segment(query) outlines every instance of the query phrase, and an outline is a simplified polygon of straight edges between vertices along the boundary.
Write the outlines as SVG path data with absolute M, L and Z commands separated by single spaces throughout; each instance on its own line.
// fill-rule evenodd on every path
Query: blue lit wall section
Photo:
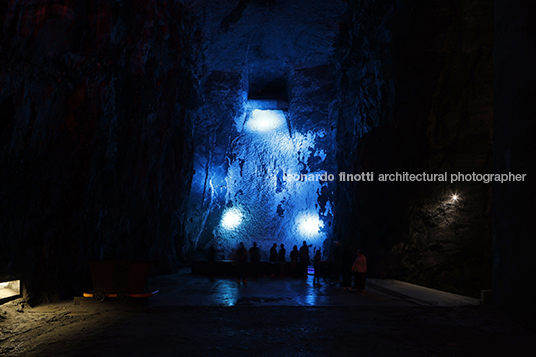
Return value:
M 250 247 L 254 241 L 260 246 L 265 257 L 273 243 L 284 244 L 289 253 L 293 245 L 301 246 L 303 239 L 320 248 L 328 234 L 328 222 L 332 217 L 331 203 L 320 208 L 319 197 L 329 183 L 315 180 L 298 180 L 292 179 L 304 173 L 320 175 L 323 171 L 311 172 L 307 161 L 313 160 L 317 163 L 325 160 L 327 156 L 324 150 L 314 148 L 316 140 L 325 134 L 321 132 L 294 133 L 290 135 L 286 114 L 279 110 L 253 110 L 246 115 L 242 132 L 233 140 L 226 180 L 225 208 L 222 212 L 220 222 L 212 232 L 217 244 L 224 248 L 234 249 L 239 242 L 243 242 Z
M 285 17 L 277 16 L 261 4 L 251 4 L 244 9 L 244 15 L 226 31 L 213 28 L 214 24 L 227 23 L 229 6 L 212 6 L 209 15 L 198 18 L 206 30 L 218 36 L 203 36 L 203 66 L 199 68 L 199 78 L 202 91 L 197 112 L 191 118 L 193 122 L 193 172 L 186 218 L 182 225 L 185 234 L 183 250 L 191 259 L 204 259 L 209 247 L 215 243 L 225 252 L 225 258 L 242 240 L 247 245 L 264 241 L 269 248 L 274 242 L 285 244 L 289 250 L 305 238 L 316 241 L 311 244 L 320 245 L 332 236 L 332 211 L 335 183 L 313 182 L 285 182 L 285 174 L 336 172 L 340 99 L 337 90 L 338 74 L 332 65 L 335 46 L 329 43 L 339 41 L 339 23 L 348 6 L 345 1 L 316 2 L 305 18 L 291 2 L 278 2 L 278 11 L 286 9 Z M 315 215 L 321 223 L 318 236 L 299 229 L 299 214 Z M 227 228 L 225 214 L 234 207 L 242 213 L 241 223 L 231 229 Z M 284 87 L 285 95 L 270 97 L 262 87 L 274 84 Z M 285 108 L 285 112 L 275 111 L 259 112 L 254 109 Z M 263 89 L 263 94 L 255 90 Z M 267 253 L 267 247 L 261 246 Z
M 321 234 L 321 230 L 324 226 L 323 221 L 319 219 L 318 215 L 315 211 L 310 213 L 303 213 L 298 216 L 296 220 L 296 224 L 299 235 L 305 238 L 316 240 Z
M 277 129 L 286 127 L 286 121 L 284 113 L 282 111 L 274 110 L 264 110 L 256 109 L 252 111 L 252 112 L 248 120 L 245 125 L 245 129 L 250 132 L 257 133 L 274 134 L 280 132 Z

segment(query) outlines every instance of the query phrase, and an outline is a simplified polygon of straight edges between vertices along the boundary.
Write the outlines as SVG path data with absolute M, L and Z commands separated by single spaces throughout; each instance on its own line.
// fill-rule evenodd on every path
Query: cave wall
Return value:
M 496 0 L 495 5 L 494 63 L 494 79 L 493 170 L 496 173 L 514 172 L 527 174 L 527 181 L 504 184 L 497 183 L 493 184 L 493 303 L 502 310 L 532 325 L 536 314 L 534 299 L 536 295 L 536 284 L 532 276 L 535 270 L 534 257 L 536 242 L 534 238 L 536 211 L 535 153 L 533 148 L 536 131 L 535 106 L 536 88 L 534 84 L 536 80 L 535 60 L 536 28 L 533 20 L 536 15 L 536 3 L 529 1 L 510 1 Z
M 284 182 L 285 175 L 335 172 L 337 106 L 335 98 L 335 71 L 331 62 L 333 49 L 331 45 L 337 38 L 340 19 L 346 8 L 345 2 L 303 1 L 238 1 L 199 1 L 193 7 L 203 26 L 204 51 L 202 104 L 194 128 L 194 173 L 188 207 L 188 219 L 186 229 L 188 254 L 191 259 L 204 259 L 209 246 L 214 244 L 220 248 L 220 257 L 229 259 L 241 240 L 248 247 L 257 242 L 265 259 L 273 243 L 284 244 L 288 250 L 306 240 L 320 249 L 331 236 L 333 213 L 334 182 Z M 248 94 L 276 82 L 282 89 L 281 95 L 287 99 L 288 107 L 284 112 L 286 123 L 275 131 L 265 134 L 248 131 L 248 122 L 252 117 L 252 109 L 247 106 Z M 222 219 L 228 212 L 240 215 L 241 221 L 231 228 L 225 228 Z M 301 222 L 309 221 L 320 226 L 311 232 L 300 231 Z
M 197 74 L 201 45 L 194 19 L 181 3 L 160 1 L 11 1 L 2 2 L 0 64 L 1 149 L 0 226 L 0 274 L 22 278 L 29 296 L 39 300 L 71 296 L 91 287 L 88 270 L 88 261 L 107 259 L 152 260 L 154 272 L 175 272 L 182 258 L 185 204 L 192 176 L 193 126 L 198 100 Z
M 339 171 L 386 173 L 448 173 L 449 179 L 451 173 L 491 173 L 492 87 L 493 10 L 490 1 L 408 1 L 352 1 L 339 47 L 341 115 L 338 128 L 339 156 Z M 479 296 L 480 289 L 491 289 L 491 185 L 478 182 L 379 182 L 377 178 L 374 182 L 339 184 L 336 232 L 344 240 L 369 253 L 370 275 L 395 278 L 449 291 Z M 345 211 L 355 218 L 349 225 Z M 458 194 L 459 201 L 452 201 L 452 194 Z
M 489 1 L 468 0 L 443 3 L 406 2 L 401 11 L 409 11 L 406 20 L 396 23 L 393 30 L 396 51 L 397 95 L 393 143 L 396 151 L 400 153 L 395 164 L 396 171 L 407 171 L 456 174 L 488 174 L 492 172 L 493 70 L 493 8 Z M 442 183 L 400 185 L 401 199 L 409 204 L 407 212 L 407 233 L 402 241 L 393 246 L 390 253 L 403 257 L 396 273 L 407 277 L 410 281 L 449 291 L 471 295 L 478 297 L 480 289 L 491 289 L 491 183 L 477 182 L 449 182 Z M 451 200 L 454 194 L 458 196 L 458 201 Z
M 395 8 L 395 1 L 379 2 L 364 0 L 349 2 L 349 8 L 341 25 L 341 30 L 334 61 L 337 65 L 337 94 L 339 109 L 337 124 L 337 169 L 339 173 L 359 174 L 383 172 L 389 168 L 390 154 L 389 138 L 384 135 L 377 138 L 384 143 L 369 148 L 369 155 L 364 152 L 363 143 L 376 133 L 387 131 L 392 126 L 395 89 L 395 78 L 393 70 L 391 23 Z M 336 240 L 357 249 L 361 249 L 367 257 L 369 274 L 376 276 L 379 262 L 383 260 L 380 245 L 391 227 L 392 211 L 386 186 L 375 181 L 350 181 L 338 180 L 337 184 L 334 235 Z

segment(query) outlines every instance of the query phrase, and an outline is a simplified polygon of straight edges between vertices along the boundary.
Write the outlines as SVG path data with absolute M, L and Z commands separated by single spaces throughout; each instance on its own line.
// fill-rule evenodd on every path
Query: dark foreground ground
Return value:
M 144 304 L 137 302 L 120 303 L 113 301 L 98 304 L 78 305 L 68 302 L 31 308 L 19 300 L 0 306 L 0 356 L 7 356 L 532 356 L 535 351 L 535 333 L 498 313 L 493 307 L 485 305 L 449 307 L 423 306 L 403 300 L 403 296 L 390 296 L 371 288 L 364 293 L 345 293 L 338 287 L 323 287 L 315 290 L 307 281 L 279 281 L 270 280 L 250 282 L 248 287 L 238 286 L 227 278 L 213 281 L 184 277 L 180 280 L 159 280 L 163 288 L 160 298 L 152 297 Z M 265 296 L 271 284 L 297 290 L 310 286 L 309 298 L 313 292 L 327 301 L 332 297 L 351 302 L 334 306 L 279 305 L 270 303 L 285 295 L 282 291 L 274 291 L 272 301 Z M 191 305 L 192 298 L 222 294 L 217 287 L 222 285 L 236 294 L 235 304 L 224 306 L 181 306 L 181 297 Z M 247 288 L 250 292 L 247 299 L 239 297 Z

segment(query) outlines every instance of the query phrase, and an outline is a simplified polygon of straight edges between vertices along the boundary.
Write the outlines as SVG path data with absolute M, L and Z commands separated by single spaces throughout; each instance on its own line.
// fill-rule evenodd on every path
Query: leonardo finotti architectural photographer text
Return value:
M 498 182 L 502 183 L 509 182 L 524 182 L 527 174 L 516 174 L 512 173 L 494 174 L 478 174 L 476 173 L 466 174 L 458 172 L 449 175 L 447 172 L 437 174 L 425 173 L 414 174 L 406 172 L 400 173 L 380 174 L 376 174 L 372 172 L 364 172 L 357 174 L 353 174 L 344 172 L 340 172 L 336 175 L 325 172 L 320 173 L 298 174 L 283 174 L 283 181 L 301 181 L 305 182 L 316 181 L 324 181 L 357 182 L 361 181 L 370 182 L 374 181 L 385 182 L 446 182 L 450 180 L 450 183 L 461 182 L 481 182 L 485 183 Z

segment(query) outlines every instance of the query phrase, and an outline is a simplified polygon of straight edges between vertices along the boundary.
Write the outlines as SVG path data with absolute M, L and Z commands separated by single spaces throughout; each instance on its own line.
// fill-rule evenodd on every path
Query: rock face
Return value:
M 527 174 L 527 181 L 505 184 L 495 183 L 493 187 L 493 294 L 494 304 L 503 310 L 516 315 L 531 324 L 536 316 L 536 309 L 533 302 L 536 294 L 536 284 L 533 278 L 535 265 L 533 257 L 536 246 L 536 242 L 534 238 L 536 210 L 535 202 L 536 192 L 535 178 L 536 172 L 533 138 L 536 134 L 535 115 L 535 91 L 536 72 L 533 64 L 536 59 L 533 49 L 536 38 L 536 30 L 529 19 L 536 15 L 536 4 L 528 1 L 511 2 L 502 0 L 496 1 L 495 10 L 494 73 L 495 77 L 493 172 L 498 173 L 513 172 Z
M 2 150 L 1 165 L 1 271 L 8 275 L 22 277 L 28 292 L 39 299 L 55 298 L 60 294 L 71 295 L 92 287 L 88 282 L 88 261 L 107 259 L 151 260 L 157 272 L 173 272 L 179 265 L 184 227 L 183 217 L 192 175 L 193 125 L 198 98 L 196 80 L 200 50 L 199 33 L 182 5 L 177 2 L 151 1 L 128 3 L 109 1 L 55 1 L 2 2 L 3 29 L 1 48 L 0 98 L 2 118 L 0 130 Z
M 393 112 L 395 88 L 395 78 L 393 69 L 391 25 L 394 8 L 394 3 L 367 1 L 351 1 L 344 21 L 341 25 L 341 31 L 336 54 L 336 60 L 338 72 L 337 93 L 339 108 L 339 115 L 337 123 L 337 165 L 339 173 L 372 175 L 389 171 L 393 150 L 388 134 L 393 124 Z M 380 246 L 392 224 L 393 210 L 389 202 L 392 198 L 386 189 L 386 185 L 378 183 L 377 178 L 369 176 L 357 181 L 339 180 L 337 187 L 335 215 L 335 239 L 364 251 L 369 258 L 369 270 L 373 275 L 379 272 L 372 266 L 380 261 Z
M 483 1 L 463 1 L 444 3 L 407 0 L 398 2 L 351 1 L 345 28 L 341 33 L 337 61 L 340 65 L 340 84 L 338 88 L 341 114 L 337 133 L 339 149 L 338 164 L 340 171 L 375 172 L 375 182 L 339 183 L 337 199 L 339 209 L 335 210 L 336 231 L 342 239 L 368 252 L 370 273 L 380 276 L 393 277 L 438 288 L 477 296 L 480 289 L 491 288 L 491 185 L 480 182 L 450 182 L 450 175 L 458 173 L 491 173 L 492 83 L 492 6 Z M 447 174 L 449 181 L 421 182 L 379 182 L 379 173 Z M 451 197 L 455 194 L 459 197 L 455 202 Z M 345 212 L 350 212 L 350 223 Z
M 402 241 L 393 246 L 391 253 L 402 257 L 400 270 L 412 281 L 441 289 L 478 296 L 480 289 L 491 288 L 491 184 L 480 181 L 452 181 L 451 175 L 464 174 L 491 174 L 492 151 L 491 138 L 493 114 L 492 30 L 493 7 L 485 1 L 460 1 L 444 6 L 419 6 L 413 2 L 406 3 L 411 15 L 407 18 L 413 25 L 403 21 L 396 24 L 394 29 L 397 73 L 397 98 L 395 106 L 394 148 L 399 154 L 394 165 L 398 171 L 409 171 L 435 173 L 447 172 L 449 181 L 414 185 L 399 191 L 399 200 L 407 202 L 408 233 Z M 452 200 L 455 194 L 459 200 Z
M 324 173 L 336 174 L 336 131 L 337 111 L 335 93 L 335 69 L 331 62 L 334 42 L 337 38 L 340 20 L 346 9 L 345 2 L 264 2 L 251 1 L 225 2 L 201 1 L 192 8 L 203 22 L 206 45 L 203 85 L 203 101 L 195 127 L 194 173 L 189 201 L 186 239 L 187 249 L 192 258 L 205 258 L 209 245 L 219 246 L 222 257 L 230 259 L 239 242 L 243 242 L 249 247 L 257 241 L 265 260 L 272 243 L 284 244 L 288 251 L 305 240 L 316 248 L 326 249 L 331 243 L 335 183 L 315 177 Z M 289 107 L 278 112 L 256 112 L 247 100 L 257 96 L 280 97 Z M 269 128 L 259 128 L 255 121 L 273 120 Z M 313 180 L 296 179 L 299 175 L 315 175 Z

